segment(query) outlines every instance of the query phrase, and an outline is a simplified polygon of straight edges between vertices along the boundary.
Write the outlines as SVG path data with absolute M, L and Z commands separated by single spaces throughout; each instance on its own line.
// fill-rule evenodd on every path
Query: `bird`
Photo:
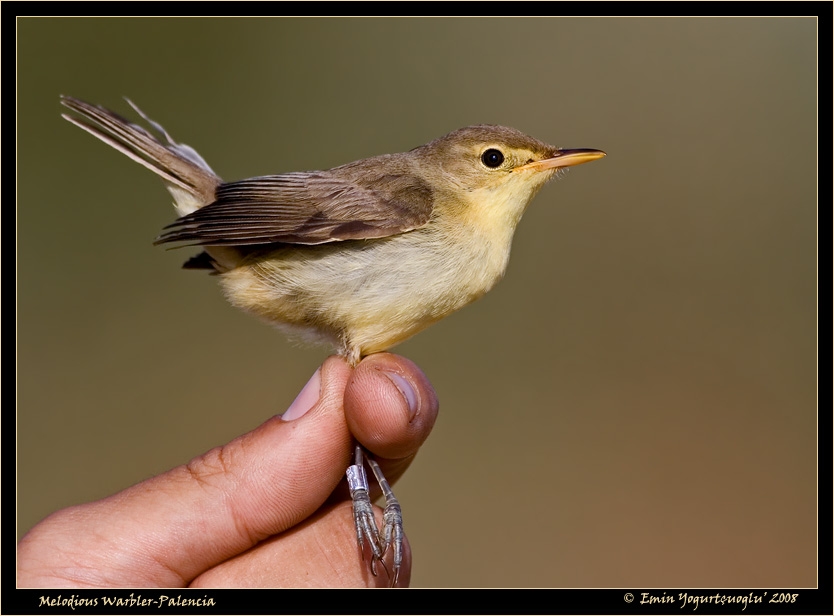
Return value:
M 228 182 L 222 180 L 192 147 L 174 141 L 167 131 L 126 98 L 133 110 L 156 134 L 110 110 L 70 96 L 61 96 L 61 104 L 74 113 L 61 116 L 160 176 L 172 196 L 178 217 L 159 234 L 154 243 L 198 247 L 203 251 L 184 262 L 187 269 L 204 269 L 216 274 L 226 298 L 233 305 L 272 324 L 292 338 L 328 345 L 353 367 L 369 354 L 386 351 L 484 295 L 503 277 L 508 264 L 513 236 L 520 219 L 536 193 L 563 169 L 602 158 L 607 154 L 598 149 L 559 149 L 507 126 L 480 124 L 460 128 L 408 151 L 361 159 L 326 170 L 278 173 Z M 394 551 L 392 585 L 396 583 L 402 560 L 402 509 L 373 458 L 356 445 L 355 462 L 347 470 L 359 547 L 370 542 L 373 571 L 390 547 Z M 382 530 L 376 529 L 363 461 L 368 460 L 386 499 Z

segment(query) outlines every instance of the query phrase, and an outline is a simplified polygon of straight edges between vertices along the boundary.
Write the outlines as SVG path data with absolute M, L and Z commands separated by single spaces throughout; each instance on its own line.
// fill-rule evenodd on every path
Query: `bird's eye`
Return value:
M 481 159 L 484 165 L 490 168 L 498 168 L 504 161 L 504 156 L 500 150 L 494 148 L 490 148 L 483 152 Z

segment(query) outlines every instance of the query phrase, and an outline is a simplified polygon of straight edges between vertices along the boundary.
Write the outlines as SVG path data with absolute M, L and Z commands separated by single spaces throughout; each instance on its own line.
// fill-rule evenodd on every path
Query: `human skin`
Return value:
M 386 352 L 369 356 L 353 368 L 341 357 L 328 357 L 283 416 L 274 416 L 254 430 L 173 469 L 98 501 L 56 511 L 30 530 L 18 544 L 17 587 L 84 588 L 199 587 L 385 587 L 390 583 L 385 567 L 376 566 L 378 576 L 372 575 L 367 545 L 363 561 L 357 543 L 350 500 L 343 478 L 345 468 L 351 463 L 356 439 L 375 456 L 391 484 L 404 473 L 434 425 L 438 409 L 437 396 L 423 372 L 409 360 Z M 407 586 L 411 575 L 412 554 L 406 539 L 398 586 Z M 384 558 L 390 571 L 391 550 Z

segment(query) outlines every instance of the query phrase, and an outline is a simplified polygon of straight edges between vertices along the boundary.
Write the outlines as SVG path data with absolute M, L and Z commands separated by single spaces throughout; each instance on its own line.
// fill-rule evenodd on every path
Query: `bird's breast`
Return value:
M 454 225 L 430 224 L 420 229 L 382 239 L 339 242 L 315 246 L 289 246 L 258 255 L 220 277 L 229 301 L 237 306 L 307 338 L 328 340 L 337 347 L 350 346 L 360 349 L 362 355 L 388 349 L 483 295 L 502 277 L 507 264 L 510 243 L 496 245 L 494 237 L 482 237 L 477 230 Z

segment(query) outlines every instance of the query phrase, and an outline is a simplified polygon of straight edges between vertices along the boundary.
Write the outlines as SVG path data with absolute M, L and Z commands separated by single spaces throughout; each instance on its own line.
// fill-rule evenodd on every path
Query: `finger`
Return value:
M 252 431 L 183 465 L 103 500 L 58 512 L 36 527 L 21 542 L 19 556 L 42 559 L 47 545 L 58 571 L 53 582 L 66 587 L 80 578 L 85 585 L 165 586 L 173 587 L 185 584 L 206 569 L 244 551 L 265 538 L 288 529 L 318 509 L 341 479 L 351 454 L 353 441 L 344 419 L 343 397 L 351 370 L 342 358 L 329 358 L 293 406 L 292 422 L 276 416 Z M 303 416 L 298 406 L 313 405 Z M 95 576 L 106 575 L 104 582 Z
M 299 525 L 279 535 L 262 542 L 252 549 L 220 564 L 201 575 L 191 583 L 191 587 L 238 588 L 270 587 L 275 588 L 326 588 L 389 587 L 390 581 L 385 569 L 377 564 L 377 576 L 373 575 L 369 566 L 362 566 L 353 525 L 352 507 L 347 501 L 325 508 Z M 411 551 L 406 539 L 404 543 L 404 557 L 397 585 L 403 588 L 409 584 L 411 571 Z M 393 552 L 389 550 L 386 559 L 387 570 L 391 572 Z
M 348 426 L 351 432 L 362 445 L 376 457 L 389 481 L 393 482 L 403 473 L 431 431 L 437 416 L 439 406 L 436 394 L 427 377 L 414 363 L 404 357 L 387 353 L 369 355 L 355 368 L 349 379 L 345 390 L 344 405 Z

